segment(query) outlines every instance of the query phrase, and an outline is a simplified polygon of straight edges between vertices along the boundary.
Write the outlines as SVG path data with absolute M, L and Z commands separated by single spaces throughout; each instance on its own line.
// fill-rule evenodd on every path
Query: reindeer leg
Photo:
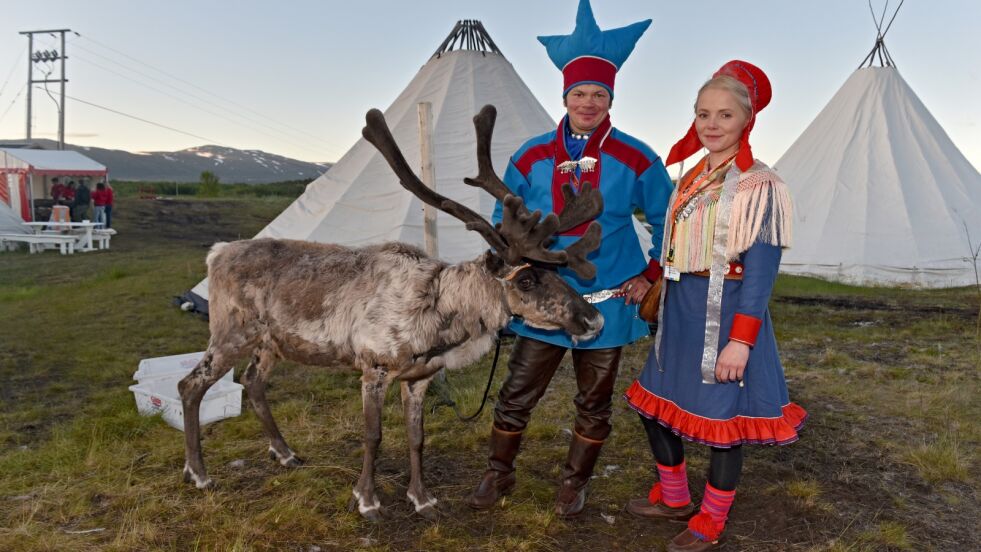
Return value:
M 374 476 L 375 461 L 382 436 L 382 407 L 389 382 L 387 367 L 375 365 L 362 368 L 362 387 L 363 409 L 365 424 L 363 465 L 361 476 L 353 490 L 353 497 L 348 506 L 353 510 L 355 506 L 363 518 L 376 522 L 381 521 L 385 513 L 376 494 Z
M 264 348 L 259 348 L 254 354 L 252 360 L 243 374 L 240 381 L 245 387 L 254 410 L 262 425 L 264 433 L 270 442 L 269 451 L 270 458 L 278 461 L 281 465 L 292 468 L 299 467 L 304 463 L 302 459 L 294 454 L 283 438 L 269 408 L 265 393 L 267 380 L 276 359 L 274 351 Z
M 201 449 L 201 429 L 199 421 L 199 409 L 201 400 L 209 388 L 234 366 L 234 354 L 228 354 L 223 349 L 210 347 L 192 372 L 179 382 L 178 388 L 182 401 L 184 417 L 185 455 L 186 460 L 183 473 L 185 483 L 193 482 L 198 489 L 213 487 L 213 482 L 207 475 Z
M 423 402 L 427 388 L 432 378 L 432 376 L 424 379 L 401 382 L 401 394 L 408 439 L 410 463 L 410 483 L 406 494 L 408 499 L 414 506 L 417 513 L 430 520 L 435 520 L 439 517 L 436 508 L 437 500 L 431 496 L 425 487 L 423 479 L 424 415 Z

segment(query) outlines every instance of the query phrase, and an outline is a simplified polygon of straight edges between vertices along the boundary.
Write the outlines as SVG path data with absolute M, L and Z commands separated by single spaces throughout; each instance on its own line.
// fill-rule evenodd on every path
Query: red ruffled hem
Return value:
M 798 440 L 798 431 L 803 427 L 808 415 L 803 408 L 792 402 L 782 407 L 782 416 L 773 418 L 759 418 L 739 416 L 726 420 L 716 420 L 696 415 L 682 409 L 675 404 L 654 394 L 643 388 L 638 381 L 634 382 L 624 395 L 631 407 L 645 417 L 653 419 L 672 430 L 676 434 L 687 440 L 715 447 L 726 448 L 743 444 L 787 445 Z

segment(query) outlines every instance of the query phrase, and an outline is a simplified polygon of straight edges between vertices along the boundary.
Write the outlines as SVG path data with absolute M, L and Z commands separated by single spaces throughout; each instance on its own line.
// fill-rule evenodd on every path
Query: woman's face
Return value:
M 565 101 L 571 127 L 574 132 L 585 133 L 592 131 L 605 119 L 609 111 L 611 103 L 611 98 L 606 88 L 592 84 L 583 84 L 573 88 L 566 96 Z
M 738 148 L 738 143 L 749 120 L 749 116 L 742 108 L 733 94 L 725 89 L 715 88 L 707 88 L 699 95 L 696 105 L 695 126 L 697 134 L 701 143 L 710 153 L 729 154 L 734 153 Z

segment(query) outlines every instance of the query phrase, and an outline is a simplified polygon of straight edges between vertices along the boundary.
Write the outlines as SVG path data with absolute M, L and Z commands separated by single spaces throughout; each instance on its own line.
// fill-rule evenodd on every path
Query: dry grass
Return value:
M 170 297 L 194 285 L 203 275 L 203 257 L 209 242 L 251 235 L 284 207 L 285 200 L 160 203 L 121 200 L 119 234 L 110 252 L 72 256 L 0 254 L 0 477 L 0 550 L 361 550 L 592 551 L 661 549 L 680 527 L 634 519 L 622 510 L 627 499 L 646 493 L 655 472 L 637 416 L 617 399 L 613 432 L 601 458 L 585 514 L 574 522 L 555 519 L 551 506 L 567 447 L 575 383 L 571 369 L 563 367 L 534 415 L 518 464 L 517 491 L 492 512 L 470 512 L 462 500 L 484 467 L 490 408 L 475 423 L 463 424 L 433 395 L 427 401 L 426 481 L 439 500 L 442 517 L 436 524 L 419 519 L 403 499 L 408 477 L 401 409 L 394 389 L 384 412 L 384 436 L 378 470 L 379 489 L 392 518 L 383 525 L 371 525 L 346 509 L 361 464 L 359 375 L 296 365 L 282 365 L 272 379 L 270 403 L 288 441 L 309 464 L 289 471 L 266 459 L 259 424 L 250 412 L 205 428 L 204 453 L 218 489 L 203 493 L 181 483 L 182 435 L 156 419 L 137 416 L 128 386 L 139 359 L 204 349 L 207 325 L 171 306 Z M 748 448 L 742 483 L 728 532 L 732 550 L 967 550 L 981 547 L 970 531 L 979 515 L 978 451 L 981 411 L 973 317 L 978 310 L 970 290 L 923 292 L 854 288 L 781 277 L 771 306 L 792 396 L 812 414 L 800 442 L 787 448 Z M 472 413 L 479 403 L 490 361 L 487 357 L 473 368 L 449 375 L 451 393 L 463 412 Z M 625 389 L 643 366 L 649 340 L 626 348 L 617 390 Z M 699 498 L 709 457 L 704 447 L 688 446 L 691 487 Z M 500 366 L 491 393 L 499 388 L 505 372 Z

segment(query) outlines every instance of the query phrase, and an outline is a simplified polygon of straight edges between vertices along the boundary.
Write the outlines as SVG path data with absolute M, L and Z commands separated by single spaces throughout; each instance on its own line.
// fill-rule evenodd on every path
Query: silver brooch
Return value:
M 575 161 L 566 161 L 559 164 L 558 168 L 561 174 L 574 172 L 574 171 L 579 164 Z

